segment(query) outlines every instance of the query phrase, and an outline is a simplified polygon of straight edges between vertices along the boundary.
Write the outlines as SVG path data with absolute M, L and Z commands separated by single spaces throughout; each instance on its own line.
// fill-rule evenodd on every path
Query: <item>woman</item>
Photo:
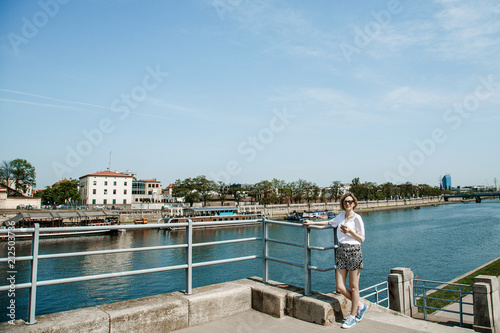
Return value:
M 352 303 L 351 312 L 343 324 L 341 328 L 350 328 L 357 322 L 361 321 L 368 306 L 362 303 L 359 292 L 359 285 L 360 273 L 363 266 L 361 244 L 365 239 L 365 232 L 363 220 L 354 210 L 357 206 L 357 198 L 351 193 L 347 193 L 342 196 L 340 201 L 343 212 L 331 220 L 314 222 L 309 220 L 304 220 L 302 224 L 309 225 L 330 225 L 334 227 L 338 227 L 337 231 L 338 247 L 336 250 L 336 290 L 349 299 Z M 347 277 L 349 274 L 349 290 L 346 286 Z

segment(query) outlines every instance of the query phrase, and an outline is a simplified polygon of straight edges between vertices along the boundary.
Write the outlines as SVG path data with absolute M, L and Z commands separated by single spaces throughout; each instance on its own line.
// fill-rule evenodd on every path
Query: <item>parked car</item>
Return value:
M 93 209 L 101 209 L 102 210 L 107 208 L 103 205 L 96 205 L 98 206 L 94 206 Z

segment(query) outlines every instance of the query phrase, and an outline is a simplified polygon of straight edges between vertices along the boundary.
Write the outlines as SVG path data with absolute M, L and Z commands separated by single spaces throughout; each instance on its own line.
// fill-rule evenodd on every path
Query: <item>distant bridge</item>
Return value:
M 479 203 L 481 202 L 481 197 L 493 197 L 498 196 L 500 200 L 500 192 L 478 192 L 480 193 L 461 194 L 447 195 L 443 195 L 444 201 L 448 201 L 449 198 L 458 198 L 456 197 L 465 198 L 475 198 L 475 201 Z

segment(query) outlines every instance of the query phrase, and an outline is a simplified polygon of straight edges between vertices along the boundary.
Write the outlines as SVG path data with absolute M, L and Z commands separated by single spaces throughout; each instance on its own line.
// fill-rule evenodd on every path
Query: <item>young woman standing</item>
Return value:
M 336 290 L 349 299 L 352 303 L 351 312 L 343 324 L 341 328 L 350 328 L 357 322 L 361 321 L 368 306 L 360 302 L 359 286 L 360 274 L 363 265 L 361 244 L 365 239 L 365 232 L 363 220 L 354 210 L 357 206 L 357 198 L 351 193 L 345 193 L 340 200 L 341 208 L 344 211 L 331 220 L 325 221 L 316 221 L 304 220 L 302 224 L 309 225 L 326 225 L 330 224 L 333 228 L 338 227 L 337 231 L 338 247 L 336 250 L 335 266 L 336 264 Z M 349 288 L 347 288 L 347 276 L 349 276 Z

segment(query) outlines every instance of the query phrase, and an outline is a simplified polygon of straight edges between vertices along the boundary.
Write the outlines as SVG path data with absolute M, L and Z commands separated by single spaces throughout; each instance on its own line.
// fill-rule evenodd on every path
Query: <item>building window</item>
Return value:
M 124 200 L 123 198 L 123 204 L 126 204 L 127 203 L 125 198 Z
M 104 195 L 107 195 L 108 193 L 107 189 L 104 189 Z
M 92 202 L 93 205 L 97 204 L 96 203 L 96 199 L 93 199 Z
M 95 196 L 96 193 L 96 189 L 93 189 L 93 193 Z
M 96 181 L 93 181 L 93 184 L 94 186 L 98 184 L 97 183 Z
M 112 201 L 113 205 L 116 204 L 116 199 L 113 199 L 113 203 Z
M 104 205 L 107 204 L 107 199 L 104 199 L 103 202 Z
M 113 185 L 116 186 L 117 184 L 116 180 L 115 182 L 114 180 Z
M 113 195 L 116 195 L 116 189 L 113 190 Z
M 125 188 L 124 193 L 125 196 L 127 194 L 127 190 Z
M 127 182 L 124 182 L 124 186 L 127 186 Z
M 108 184 L 107 180 L 106 182 L 105 180 L 104 185 L 107 186 Z

